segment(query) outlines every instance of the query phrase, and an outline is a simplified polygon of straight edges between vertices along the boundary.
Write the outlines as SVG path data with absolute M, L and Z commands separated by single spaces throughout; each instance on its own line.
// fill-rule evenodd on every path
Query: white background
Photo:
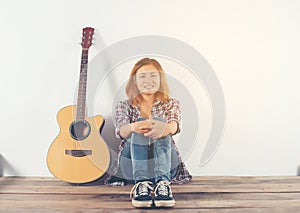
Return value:
M 300 48 L 300 1 L 296 0 L 164 0 L 121 0 L 117 1 L 91 0 L 80 1 L 72 0 L 53 0 L 49 1 L 27 0 L 0 0 L 1 82 L 0 86 L 1 96 L 1 136 L 0 147 L 1 173 L 5 175 L 50 176 L 45 160 L 48 148 L 58 133 L 59 129 L 56 119 L 57 111 L 64 106 L 73 104 L 75 92 L 77 86 L 81 51 L 80 41 L 81 29 L 87 25 L 97 28 L 96 44 L 90 48 L 90 60 L 98 53 L 101 49 L 124 39 L 144 35 L 161 35 L 178 39 L 192 46 L 200 52 L 213 68 L 223 88 L 226 105 L 226 126 L 220 147 L 212 159 L 203 167 L 198 166 L 203 144 L 199 141 L 190 155 L 186 157 L 187 165 L 193 175 L 296 175 L 300 160 L 300 97 L 299 92 L 300 66 L 299 62 Z

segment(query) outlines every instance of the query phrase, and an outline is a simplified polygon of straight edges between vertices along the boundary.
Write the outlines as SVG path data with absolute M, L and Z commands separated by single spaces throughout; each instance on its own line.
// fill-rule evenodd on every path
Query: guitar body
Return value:
M 90 182 L 99 178 L 106 172 L 110 164 L 110 153 L 108 148 L 100 133 L 100 129 L 103 124 L 103 119 L 101 116 L 87 117 L 84 120 L 76 121 L 76 113 L 77 107 L 76 105 L 64 107 L 57 113 L 57 120 L 60 127 L 60 132 L 49 148 L 47 156 L 47 164 L 51 173 L 58 178 L 64 181 L 72 183 L 83 183 Z

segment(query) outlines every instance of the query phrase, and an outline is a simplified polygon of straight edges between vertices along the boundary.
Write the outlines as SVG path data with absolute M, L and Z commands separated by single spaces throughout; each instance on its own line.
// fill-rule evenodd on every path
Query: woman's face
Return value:
M 159 90 L 160 86 L 160 75 L 158 70 L 152 65 L 145 65 L 138 69 L 138 70 L 135 76 L 136 80 L 136 84 L 139 91 L 144 94 L 153 94 Z

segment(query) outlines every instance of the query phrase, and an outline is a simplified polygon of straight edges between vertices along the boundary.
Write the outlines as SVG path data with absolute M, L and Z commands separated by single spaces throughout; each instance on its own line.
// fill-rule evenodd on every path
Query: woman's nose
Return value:
M 146 76 L 144 80 L 146 82 L 151 82 L 151 77 L 150 76 Z

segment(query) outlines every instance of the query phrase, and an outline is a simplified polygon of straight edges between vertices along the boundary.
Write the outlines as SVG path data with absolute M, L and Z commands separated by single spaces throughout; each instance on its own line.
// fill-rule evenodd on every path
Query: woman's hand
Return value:
M 151 129 L 151 125 L 150 120 L 147 119 L 147 120 L 138 121 L 130 124 L 133 132 L 144 134 L 144 133 L 148 133 Z
M 167 123 L 153 119 L 150 117 L 149 119 L 135 122 L 121 127 L 120 129 L 120 133 L 123 138 L 127 137 L 133 132 L 144 134 L 145 137 L 148 137 L 153 139 L 157 139 L 165 136 L 169 134 L 173 134 L 177 133 L 178 125 L 176 121 L 172 121 L 168 123 Z
M 152 119 L 152 117 L 150 117 L 149 121 L 151 129 L 146 133 L 144 135 L 145 137 L 149 137 L 153 139 L 157 139 L 167 135 L 169 134 L 168 129 L 168 124 L 164 122 Z
M 149 119 L 151 130 L 144 134 L 145 137 L 149 137 L 153 139 L 157 139 L 168 135 L 170 134 L 174 134 L 177 132 L 178 128 L 178 124 L 176 121 L 172 121 L 168 123 L 157 120 L 152 119 L 152 117 Z
M 124 125 L 120 127 L 120 135 L 122 138 L 126 138 L 131 135 L 130 134 L 134 132 L 142 134 L 149 132 L 151 129 L 149 120 L 142 120 L 144 121 L 139 121 L 125 125 Z

